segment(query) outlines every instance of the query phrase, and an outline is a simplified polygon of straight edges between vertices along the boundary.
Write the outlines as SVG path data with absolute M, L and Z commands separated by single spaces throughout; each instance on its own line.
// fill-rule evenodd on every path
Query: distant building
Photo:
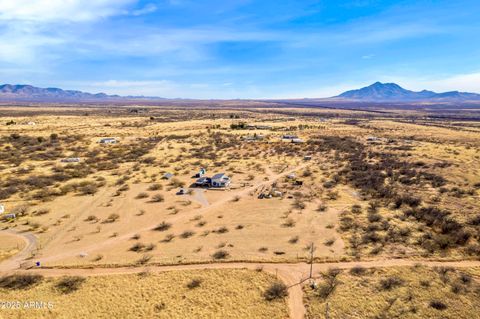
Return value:
M 299 138 L 295 135 L 283 135 L 283 137 L 281 138 L 285 139 L 294 140 L 292 139 L 297 139 Z
M 304 160 L 311 160 L 312 158 L 312 156 L 306 155 L 305 157 L 304 155 Z
M 103 138 L 99 140 L 99 143 L 102 144 L 116 144 L 118 142 L 117 139 L 113 138 Z
M 219 174 L 215 174 L 211 179 L 211 186 L 214 187 L 227 187 L 230 185 L 231 181 L 229 177 L 224 173 L 217 173 Z
M 66 163 L 71 163 L 80 162 L 80 158 L 76 157 L 71 157 L 73 158 L 67 158 L 61 159 L 61 162 Z
M 295 138 L 291 139 L 291 142 L 294 143 L 303 143 L 304 141 L 302 139 L 298 138 Z
M 166 173 L 162 176 L 162 179 L 167 180 L 171 179 L 174 175 L 174 174 L 168 172 Z
M 4 205 L 0 204 L 0 214 L 3 214 L 5 212 L 5 208 Z

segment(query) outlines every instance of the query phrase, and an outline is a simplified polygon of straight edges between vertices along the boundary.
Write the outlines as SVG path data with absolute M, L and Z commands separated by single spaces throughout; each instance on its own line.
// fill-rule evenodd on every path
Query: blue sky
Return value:
M 368 0 L 337 1 L 249 0 L 228 1 L 174 0 L 151 1 L 122 0 L 0 0 L 0 83 L 26 83 L 43 87 L 56 87 L 114 94 L 193 98 L 287 98 L 332 96 L 348 89 L 361 87 L 377 81 L 396 82 L 409 89 L 456 90 L 480 92 L 480 2 L 473 0 L 444 1 L 440 0 L 394 1 Z

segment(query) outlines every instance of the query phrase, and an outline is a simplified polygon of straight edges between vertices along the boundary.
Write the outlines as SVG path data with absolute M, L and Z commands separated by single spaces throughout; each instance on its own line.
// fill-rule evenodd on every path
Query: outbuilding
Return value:
M 99 140 L 99 143 L 102 144 L 116 144 L 118 141 L 114 138 L 110 138 L 110 137 L 108 138 L 103 138 Z
M 174 174 L 168 172 L 166 173 L 162 176 L 162 179 L 167 180 L 171 179 L 174 175 Z

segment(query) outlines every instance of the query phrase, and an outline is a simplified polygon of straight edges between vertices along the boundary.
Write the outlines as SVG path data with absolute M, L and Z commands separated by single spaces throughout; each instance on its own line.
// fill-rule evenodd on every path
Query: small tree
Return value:
M 278 281 L 273 283 L 272 283 L 268 289 L 264 292 L 264 298 L 268 301 L 272 301 L 277 299 L 281 299 L 288 296 L 288 287 L 283 283 Z

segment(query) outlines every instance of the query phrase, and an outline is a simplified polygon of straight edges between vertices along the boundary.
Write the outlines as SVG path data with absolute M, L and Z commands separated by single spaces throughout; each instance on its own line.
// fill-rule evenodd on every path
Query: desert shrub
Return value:
M 94 184 L 89 184 L 82 186 L 78 189 L 81 195 L 94 195 L 98 190 L 97 186 Z
M 94 215 L 90 215 L 84 220 L 87 222 L 94 222 L 98 221 L 98 218 Z
M 163 240 L 161 241 L 167 243 L 172 241 L 174 239 L 175 235 L 171 234 L 167 234 Z
M 325 299 L 333 293 L 335 289 L 338 284 L 338 280 L 337 278 L 341 271 L 339 268 L 330 268 L 326 273 L 321 276 L 324 278 L 324 281 L 319 285 L 317 289 L 317 293 L 320 298 Z
M 284 227 L 294 227 L 296 223 L 292 218 L 288 218 L 282 225 Z
M 135 234 L 130 238 L 134 240 L 139 240 L 141 237 L 141 235 L 139 234 Z
M 150 185 L 149 185 L 148 189 L 149 191 L 153 191 L 162 190 L 163 186 L 161 184 L 155 183 Z
M 332 246 L 334 244 L 335 240 L 336 239 L 327 239 L 326 241 L 325 239 L 324 245 L 328 246 Z
M 157 225 L 154 229 L 156 231 L 165 231 L 171 228 L 172 224 L 164 221 L 161 222 L 161 223 Z
M 110 214 L 104 222 L 105 223 L 112 223 L 116 221 L 120 218 L 119 214 L 113 213 L 111 214 Z
M 145 192 L 142 192 L 136 195 L 138 196 L 134 197 L 137 199 L 141 199 L 148 198 L 149 196 L 149 194 Z
M 64 294 L 68 294 L 78 290 L 85 281 L 86 280 L 84 277 L 76 276 L 68 276 L 60 279 L 60 280 L 55 286 L 60 292 Z
M 284 298 L 288 296 L 288 287 L 283 283 L 278 281 L 271 284 L 264 293 L 264 297 L 267 301 L 271 301 Z
M 43 208 L 32 212 L 32 215 L 37 216 L 39 216 L 47 214 L 51 211 L 50 210 L 45 208 Z
M 229 231 L 227 227 L 223 226 L 216 230 L 216 233 L 223 234 L 223 233 L 227 233 Z
M 146 255 L 143 255 L 139 260 L 138 259 L 136 263 L 139 265 L 144 265 L 148 263 L 152 258 L 152 256 L 150 255 L 144 254 Z
M 320 203 L 318 207 L 317 206 L 317 211 L 322 212 L 326 211 L 328 207 L 324 203 Z
M 16 274 L 14 275 L 10 275 L 0 278 L 0 288 L 16 290 L 32 288 L 31 287 L 39 283 L 43 280 L 43 276 L 35 274 Z
M 437 310 L 443 310 L 447 309 L 447 305 L 441 301 L 439 300 L 432 300 L 429 302 L 429 306 Z
M 186 239 L 194 235 L 195 233 L 192 231 L 187 230 L 187 231 L 182 232 L 180 235 L 181 238 Z
M 164 196 L 161 194 L 157 194 L 153 195 L 150 201 L 153 202 L 163 202 L 164 200 Z
M 186 287 L 189 289 L 193 289 L 199 287 L 201 285 L 202 281 L 201 279 L 192 279 L 191 281 L 187 283 Z
M 302 210 L 306 208 L 306 204 L 304 202 L 297 198 L 294 202 L 293 205 L 294 208 L 297 209 Z
M 215 252 L 212 256 L 213 258 L 218 260 L 219 259 L 224 259 L 228 258 L 229 254 L 227 251 L 223 250 L 219 250 Z
M 174 178 L 173 178 L 169 184 L 170 186 L 175 187 L 183 187 L 185 186 L 185 182 L 178 180 L 180 179 Z
M 383 290 L 390 290 L 401 286 L 404 284 L 404 280 L 396 276 L 389 276 L 391 277 L 381 279 L 380 282 L 380 289 Z
M 367 218 L 370 223 L 378 222 L 382 220 L 382 216 L 380 214 L 376 213 L 369 213 Z
M 146 246 L 144 245 L 146 244 L 140 243 L 136 243 L 128 250 L 136 252 L 140 252 L 144 250 Z
M 366 272 L 366 268 L 365 268 L 361 266 L 355 266 L 350 269 L 350 274 L 358 276 L 364 275 Z
M 291 244 L 294 244 L 298 242 L 299 238 L 299 236 L 295 236 L 291 238 L 287 241 Z
M 362 207 L 360 205 L 356 204 L 354 204 L 351 208 L 351 212 L 355 214 L 359 214 L 362 213 Z

